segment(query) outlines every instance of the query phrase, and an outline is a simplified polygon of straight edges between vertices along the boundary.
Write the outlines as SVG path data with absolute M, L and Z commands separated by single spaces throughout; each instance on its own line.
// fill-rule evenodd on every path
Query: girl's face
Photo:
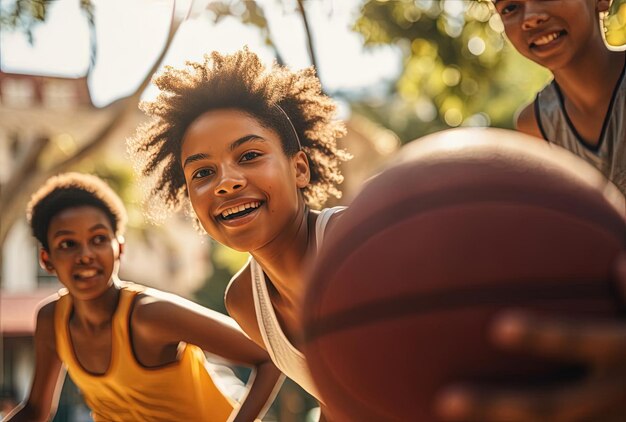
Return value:
M 495 6 L 502 20 L 508 38 L 515 48 L 523 55 L 529 59 L 553 71 L 558 70 L 570 64 L 589 49 L 605 48 L 601 36 L 598 17 L 598 12 L 604 10 L 608 5 L 608 0 L 495 0 Z
M 48 237 L 49 251 L 42 249 L 40 257 L 44 268 L 57 276 L 60 281 L 69 291 L 74 298 L 81 300 L 92 300 L 103 294 L 113 284 L 113 277 L 117 275 L 121 246 L 105 213 L 97 207 L 89 206 L 80 206 L 63 210 L 51 219 L 48 229 Z
M 299 190 L 309 183 L 309 167 L 305 154 L 301 151 L 291 158 L 284 154 L 279 135 L 273 130 L 262 125 L 260 121 L 248 114 L 234 109 L 222 109 L 207 112 L 195 120 L 184 135 L 180 156 L 190 200 L 199 221 L 210 236 L 219 242 L 239 251 L 254 251 L 268 244 L 298 220 L 299 212 L 305 206 Z

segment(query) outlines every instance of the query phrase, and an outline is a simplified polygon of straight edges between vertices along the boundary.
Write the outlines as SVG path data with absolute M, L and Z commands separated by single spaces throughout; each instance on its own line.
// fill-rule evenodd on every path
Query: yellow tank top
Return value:
M 129 328 L 129 315 L 134 296 L 142 290 L 142 286 L 130 285 L 121 288 L 118 306 L 112 321 L 112 347 L 111 360 L 107 373 L 100 375 L 95 375 L 85 371 L 75 356 L 69 333 L 69 319 L 72 309 L 72 297 L 63 289 L 59 292 L 60 296 L 55 309 L 55 327 L 57 352 L 67 368 L 69 375 L 81 391 L 95 421 L 211 421 L 226 422 L 236 403 L 230 400 L 217 388 L 206 369 L 204 352 L 198 347 L 190 344 L 185 345 L 176 363 L 157 368 L 145 368 L 136 361 L 130 345 Z

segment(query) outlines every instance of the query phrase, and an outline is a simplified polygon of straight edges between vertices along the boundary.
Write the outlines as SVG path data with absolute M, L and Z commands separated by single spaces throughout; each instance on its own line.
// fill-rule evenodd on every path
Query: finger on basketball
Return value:
M 599 415 L 612 415 L 625 411 L 626 396 L 623 380 L 616 377 L 608 377 L 591 381 L 582 381 L 565 388 L 561 386 L 548 389 L 526 391 L 520 390 L 516 391 L 492 388 L 471 387 L 467 385 L 453 386 L 442 393 L 436 403 L 436 412 L 442 420 L 454 422 L 479 420 L 484 422 L 509 421 L 549 421 L 553 422 L 566 421 L 593 420 Z
M 511 310 L 500 314 L 496 319 L 491 331 L 492 338 L 495 343 L 508 349 L 520 350 L 548 357 L 563 359 L 573 362 L 592 362 L 600 364 L 625 360 L 626 352 L 626 325 L 623 321 L 606 319 L 590 321 L 552 317 L 545 317 L 518 310 Z
M 616 288 L 617 292 L 620 296 L 622 303 L 623 307 L 626 308 L 626 250 L 619 255 L 615 261 L 614 266 L 614 278 L 616 282 Z

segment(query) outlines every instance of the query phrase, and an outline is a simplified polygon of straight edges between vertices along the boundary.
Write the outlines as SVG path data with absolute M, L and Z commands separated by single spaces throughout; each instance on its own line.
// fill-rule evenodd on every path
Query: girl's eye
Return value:
M 250 151 L 245 153 L 244 153 L 241 158 L 241 161 L 249 161 L 254 159 L 261 155 L 261 154 L 255 151 Z
M 505 5 L 500 8 L 500 15 L 507 15 L 513 12 L 517 9 L 518 6 L 514 4 L 507 4 L 509 5 Z
M 59 249 L 67 249 L 71 248 L 75 246 L 75 242 L 72 240 L 62 240 L 58 245 Z
M 107 241 L 107 237 L 103 235 L 98 235 L 94 236 L 93 240 L 92 240 L 95 245 L 99 245 L 104 243 Z
M 198 179 L 202 178 L 207 177 L 213 174 L 213 170 L 207 168 L 203 168 L 198 170 L 192 175 L 192 179 Z

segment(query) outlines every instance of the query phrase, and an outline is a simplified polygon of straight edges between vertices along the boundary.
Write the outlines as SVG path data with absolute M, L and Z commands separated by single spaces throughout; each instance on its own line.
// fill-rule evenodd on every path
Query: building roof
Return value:
M 83 107 L 94 108 L 90 93 L 86 76 L 74 78 L 2 72 L 0 69 L 0 101 L 4 106 L 17 107 L 22 107 L 71 108 Z
M 35 330 L 36 314 L 40 303 L 58 290 L 55 288 L 47 288 L 30 292 L 16 293 L 1 292 L 0 297 L 0 331 L 4 337 L 32 336 Z

